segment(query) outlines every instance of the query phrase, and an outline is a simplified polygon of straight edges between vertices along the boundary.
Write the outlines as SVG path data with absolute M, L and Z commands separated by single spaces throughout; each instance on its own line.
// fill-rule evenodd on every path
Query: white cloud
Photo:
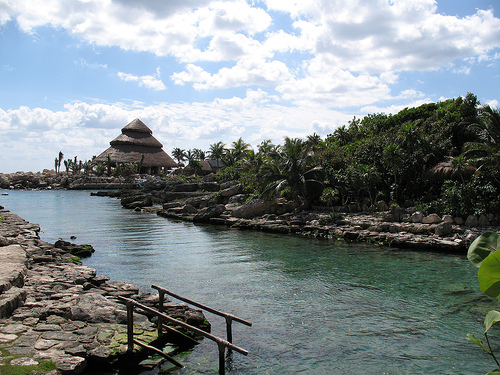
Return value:
M 91 63 L 89 63 L 86 59 L 82 58 L 79 59 L 74 61 L 75 66 L 76 65 L 85 67 L 93 69 L 100 68 L 105 69 L 107 68 L 107 64 Z
M 486 101 L 486 105 L 487 104 L 492 108 L 500 108 L 500 104 L 498 99 L 492 99 L 494 100 L 490 100 Z
M 156 75 L 150 75 L 138 76 L 131 74 L 122 72 L 118 72 L 117 75 L 121 80 L 128 82 L 138 82 L 139 86 L 158 91 L 166 90 L 167 88 L 161 79 L 160 68 L 157 68 Z
M 211 74 L 205 71 L 200 67 L 191 64 L 187 66 L 187 71 L 173 74 L 171 78 L 177 84 L 183 84 L 187 82 L 193 82 L 193 87 L 198 90 L 226 88 L 243 86 L 258 85 L 275 85 L 282 81 L 289 79 L 291 75 L 286 65 L 279 61 L 272 61 L 268 62 L 263 59 L 250 58 L 240 59 L 232 68 L 222 68 L 215 74 Z
M 363 1 L 327 0 L 262 0 L 258 2 L 241 0 L 191 0 L 179 2 L 152 0 L 140 1 L 19 0 L 0 5 L 0 24 L 14 18 L 22 31 L 35 34 L 38 27 L 46 25 L 61 29 L 93 45 L 118 47 L 124 50 L 149 52 L 159 56 L 172 56 L 186 65 L 184 71 L 168 73 L 176 85 L 191 84 L 197 90 L 226 89 L 243 86 L 274 86 L 284 99 L 300 105 L 323 105 L 345 107 L 358 100 L 360 105 L 367 105 L 387 99 L 401 72 L 413 70 L 436 70 L 445 68 L 460 74 L 469 74 L 472 64 L 497 58 L 500 45 L 500 19 L 495 17 L 492 9 L 480 10 L 466 17 L 438 14 L 435 0 L 385 0 Z M 122 79 L 156 91 L 167 89 L 158 74 L 141 76 L 121 71 L 118 76 Z M 275 23 L 266 9 L 287 13 L 293 22 L 291 29 Z M 89 63 L 82 59 L 75 63 L 91 67 L 106 67 Z M 455 66 L 454 61 L 470 59 L 468 65 Z
M 52 111 L 47 109 L 23 107 L 13 110 L 0 110 L 0 138 L 10 140 L 4 145 L 3 154 L 10 154 L 17 161 L 11 164 L 2 164 L 2 172 L 14 172 L 10 169 L 41 170 L 45 168 L 53 168 L 53 160 L 60 150 L 68 157 L 78 156 L 79 159 L 87 160 L 105 150 L 109 146 L 109 142 L 120 134 L 120 129 L 135 118 L 139 118 L 151 128 L 155 137 L 162 143 L 165 151 L 169 152 L 175 147 L 208 149 L 210 144 L 221 141 L 228 144 L 241 136 L 247 142 L 257 145 L 264 139 L 270 139 L 276 144 L 282 143 L 285 136 L 304 138 L 314 132 L 322 132 L 322 137 L 331 132 L 335 127 L 348 121 L 353 116 L 325 109 L 288 107 L 276 104 L 276 97 L 261 90 L 248 90 L 244 98 L 219 99 L 206 103 L 161 103 L 154 105 L 147 105 L 135 102 L 106 104 L 100 103 L 73 102 L 65 104 L 62 110 Z

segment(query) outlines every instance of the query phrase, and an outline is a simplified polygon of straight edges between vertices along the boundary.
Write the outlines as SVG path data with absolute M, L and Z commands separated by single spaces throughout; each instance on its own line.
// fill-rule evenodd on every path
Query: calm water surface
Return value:
M 477 270 L 462 256 L 408 251 L 334 241 L 315 240 L 172 221 L 153 214 L 133 212 L 122 208 L 117 199 L 90 196 L 89 191 L 8 191 L 9 195 L 0 196 L 0 205 L 42 228 L 41 238 L 49 242 L 76 236 L 75 242 L 92 244 L 97 252 L 83 263 L 114 279 L 133 283 L 145 291 L 151 291 L 150 284 L 157 284 L 184 296 L 251 321 L 253 326 L 233 325 L 234 343 L 250 351 L 247 357 L 233 353 L 226 372 L 232 374 L 452 374 L 480 374 L 494 369 L 494 363 L 465 337 L 469 331 L 481 336 L 483 314 L 497 305 L 482 297 L 477 285 Z M 205 340 L 192 351 L 177 358 L 188 366 L 175 374 L 215 374 L 218 370 L 216 343 Z M 213 333 L 224 338 L 224 322 L 210 314 L 206 314 L 213 326 Z M 161 371 L 170 371 L 167 364 Z

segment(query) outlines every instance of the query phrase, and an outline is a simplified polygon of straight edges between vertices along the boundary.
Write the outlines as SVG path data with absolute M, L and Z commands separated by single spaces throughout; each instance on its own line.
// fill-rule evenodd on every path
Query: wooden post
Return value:
M 127 351 L 128 353 L 132 353 L 134 348 L 134 334 L 133 329 L 134 331 L 133 322 L 134 324 L 133 312 L 134 306 L 132 301 L 127 301 L 126 305 L 127 307 L 127 343 L 128 343 L 127 347 Z
M 225 318 L 226 322 L 227 336 L 227 341 L 231 343 L 232 343 L 232 316 L 230 316 L 226 315 Z
M 219 353 L 219 375 L 225 375 L 225 345 L 221 341 L 217 341 Z
M 165 312 L 164 311 L 164 299 L 165 294 L 163 291 L 159 290 L 159 307 L 158 311 L 161 313 Z M 163 319 L 161 315 L 158 315 L 158 336 L 161 337 L 163 336 Z

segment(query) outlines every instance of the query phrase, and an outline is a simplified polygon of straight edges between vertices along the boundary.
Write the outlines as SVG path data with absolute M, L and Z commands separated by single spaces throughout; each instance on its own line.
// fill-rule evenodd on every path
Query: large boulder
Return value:
M 452 223 L 448 221 L 438 224 L 435 230 L 435 234 L 441 237 L 447 236 L 451 234 L 453 231 Z
M 210 219 L 215 217 L 219 217 L 225 210 L 225 206 L 221 204 L 217 205 L 203 208 L 194 216 L 193 221 L 196 222 L 209 222 Z
M 274 213 L 270 211 L 273 206 L 273 202 L 260 199 L 252 199 L 252 200 L 237 208 L 232 211 L 232 216 L 239 218 L 250 218 L 263 215 L 267 213 Z
M 55 247 L 63 250 L 69 253 L 77 256 L 81 258 L 86 257 L 90 257 L 95 250 L 92 245 L 84 244 L 80 245 L 71 243 L 67 241 L 61 240 L 59 240 L 54 243 Z
M 479 222 L 477 216 L 473 215 L 469 215 L 466 220 L 465 223 L 466 226 L 470 227 L 474 227 L 478 226 Z
M 426 216 L 422 219 L 422 223 L 425 224 L 434 224 L 439 223 L 443 220 L 436 214 L 431 214 L 427 216 Z
M 422 212 L 416 211 L 409 217 L 408 221 L 412 223 L 421 223 L 424 216 Z
M 127 322 L 127 313 L 124 305 L 108 300 L 107 298 L 97 293 L 87 293 L 77 296 L 75 302 L 70 309 L 70 319 L 96 323 L 118 323 L 123 324 Z

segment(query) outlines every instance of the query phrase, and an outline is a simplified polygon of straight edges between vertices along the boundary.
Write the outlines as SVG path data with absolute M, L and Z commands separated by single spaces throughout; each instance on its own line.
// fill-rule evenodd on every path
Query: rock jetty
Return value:
M 31 374 L 97 374 L 125 366 L 129 369 L 138 366 L 139 361 L 147 357 L 147 353 L 140 349 L 134 351 L 134 355 L 125 355 L 127 338 L 126 329 L 126 307 L 119 301 L 118 296 L 130 297 L 147 306 L 158 308 L 158 295 L 140 293 L 137 287 L 121 281 L 111 281 L 108 277 L 97 275 L 95 270 L 79 264 L 78 258 L 62 249 L 39 239 L 40 226 L 27 222 L 7 210 L 0 210 L 0 374 L 9 371 L 16 374 L 16 368 L 32 369 Z M 211 328 L 201 311 L 191 309 L 186 304 L 167 301 L 165 307 L 168 314 L 206 330 Z M 137 339 L 151 345 L 159 342 L 154 322 L 137 310 L 134 316 L 134 331 Z M 175 346 L 163 346 L 165 353 L 178 350 Z
M 206 181 L 198 182 L 166 181 L 144 184 L 141 190 L 124 189 L 92 193 L 92 195 L 118 197 L 124 208 L 155 211 L 160 216 L 181 220 L 218 225 L 223 225 L 242 230 L 254 230 L 336 240 L 364 242 L 417 250 L 450 252 L 464 255 L 471 242 L 484 231 L 498 231 L 499 218 L 484 215 L 478 216 L 471 215 L 465 219 L 448 215 L 440 216 L 435 214 L 425 215 L 413 207 L 388 206 L 385 202 L 378 202 L 376 206 L 365 208 L 364 212 L 360 207 L 326 207 L 314 206 L 311 210 L 299 211 L 294 203 L 280 198 L 270 201 L 252 197 L 248 194 L 244 194 L 237 184 L 228 183 L 222 184 Z
M 159 176 L 140 175 L 128 177 L 99 177 L 80 174 L 56 173 L 50 169 L 43 172 L 21 172 L 0 175 L 0 187 L 7 189 L 88 189 L 100 190 L 92 195 L 118 197 L 125 208 L 139 210 L 148 210 L 156 212 L 161 216 L 182 220 L 228 226 L 234 228 L 293 234 L 311 237 L 373 243 L 412 249 L 464 253 L 472 241 L 484 231 L 500 231 L 500 215 L 472 215 L 464 217 L 439 216 L 435 214 L 425 215 L 412 206 L 389 205 L 382 201 L 372 206 L 347 205 L 334 207 L 316 206 L 306 211 L 299 211 L 296 204 L 280 198 L 270 201 L 255 199 L 244 191 L 236 182 L 218 182 L 216 175 L 209 175 L 202 178 L 163 178 Z

